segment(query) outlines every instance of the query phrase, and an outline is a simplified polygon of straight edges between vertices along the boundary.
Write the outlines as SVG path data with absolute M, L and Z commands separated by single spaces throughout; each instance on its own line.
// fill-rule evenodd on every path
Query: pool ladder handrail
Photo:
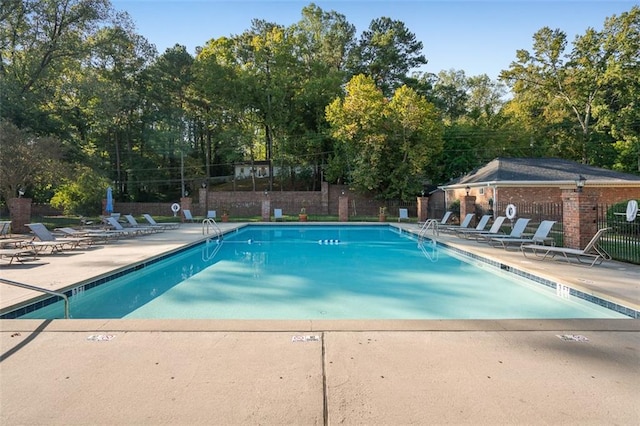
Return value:
M 216 233 L 216 237 L 219 239 L 222 237 L 223 233 L 221 229 L 213 218 L 205 218 L 202 223 L 202 231 L 203 235 L 209 235 L 210 229 L 212 229 Z
M 216 245 L 211 253 L 210 251 L 209 253 L 209 248 L 212 243 L 212 240 L 208 239 L 202 249 L 202 260 L 205 262 L 209 261 L 214 258 L 222 246 L 222 240 L 218 239 L 219 240 L 214 240 L 216 241 Z
M 425 243 L 422 241 L 418 241 L 418 247 L 422 252 L 425 257 L 432 262 L 437 262 L 439 259 L 439 251 L 435 240 L 429 240 L 430 251 L 425 247 Z
M 0 278 L 0 283 L 11 285 L 27 289 L 41 292 L 57 296 L 62 298 L 64 302 L 64 311 L 65 319 L 70 319 L 69 310 L 69 300 L 67 295 L 63 293 L 50 290 L 39 287 L 10 280 L 2 278 Z
M 436 220 L 426 220 L 418 233 L 418 235 L 421 242 L 426 236 L 427 232 L 431 229 L 434 236 L 439 234 L 438 225 L 438 221 Z

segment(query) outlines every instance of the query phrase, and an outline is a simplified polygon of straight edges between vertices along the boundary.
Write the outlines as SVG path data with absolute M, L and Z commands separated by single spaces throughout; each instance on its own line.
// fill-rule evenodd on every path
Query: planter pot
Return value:
M 222 222 L 228 222 L 229 218 L 229 216 L 225 214 L 223 214 L 222 217 Z
M 379 217 L 379 222 L 386 222 L 386 215 L 382 214 L 380 214 Z
M 302 222 L 307 222 L 307 214 L 299 214 L 299 221 Z

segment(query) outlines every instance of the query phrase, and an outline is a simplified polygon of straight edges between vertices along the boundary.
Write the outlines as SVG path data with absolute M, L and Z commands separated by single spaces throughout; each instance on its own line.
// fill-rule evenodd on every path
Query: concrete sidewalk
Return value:
M 38 320 L 0 320 L 0 423 L 4 425 L 31 424 L 151 424 L 380 424 L 640 424 L 640 320 L 384 321 Z M 112 273 L 134 263 L 202 239 L 201 225 L 184 224 L 179 230 L 121 241 L 98 248 L 42 257 L 36 263 L 0 268 L 0 277 L 60 289 Z M 491 248 L 454 237 L 442 236 L 441 241 L 615 300 L 637 308 L 640 267 L 612 262 L 593 268 L 525 259 L 520 253 Z M 7 307 L 34 297 L 34 292 L 0 285 L 1 307 Z M 415 229 L 416 225 L 402 224 L 403 229 Z
M 184 331 L 145 331 L 145 327 L 165 328 L 160 322 L 139 322 L 140 332 L 131 320 L 124 331 L 114 320 L 97 325 L 73 320 L 75 332 L 61 320 L 41 323 L 32 331 L 19 331 L 18 321 L 5 321 L 0 338 L 3 357 L 1 364 L 0 422 L 4 425 L 44 424 L 77 425 L 235 424 L 296 425 L 339 424 L 391 425 L 400 424 L 639 424 L 640 420 L 640 355 L 640 333 L 626 321 L 584 321 L 588 329 L 620 328 L 620 331 L 569 330 L 555 327 L 533 331 L 493 330 L 489 323 L 484 331 L 207 331 L 207 322 L 187 325 Z M 578 335 L 589 341 L 562 340 L 557 335 Z M 294 341 L 299 336 L 318 336 L 318 340 Z

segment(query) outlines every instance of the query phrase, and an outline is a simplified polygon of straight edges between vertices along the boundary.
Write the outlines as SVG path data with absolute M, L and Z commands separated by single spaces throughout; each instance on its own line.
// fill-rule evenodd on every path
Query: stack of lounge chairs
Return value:
M 529 237 L 524 236 L 516 237 L 505 236 L 499 237 L 492 237 L 489 241 L 490 244 L 497 247 L 500 246 L 505 249 L 515 245 L 519 246 L 523 244 L 535 244 L 546 245 L 548 244 L 553 245 L 553 238 L 549 237 L 549 234 L 553 226 L 557 222 L 549 220 L 545 220 L 540 223 L 533 236 Z
M 60 252 L 66 249 L 74 249 L 80 246 L 89 246 L 95 243 L 94 239 L 87 237 L 72 237 L 58 238 L 51 233 L 42 223 L 31 223 L 26 225 L 34 235 L 34 239 L 27 244 L 39 252 L 49 249 L 51 253 Z

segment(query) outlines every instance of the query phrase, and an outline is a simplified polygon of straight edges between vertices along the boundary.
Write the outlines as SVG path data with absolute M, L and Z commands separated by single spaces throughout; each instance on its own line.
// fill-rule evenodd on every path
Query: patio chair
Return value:
M 175 229 L 179 228 L 180 224 L 179 222 L 159 223 L 149 214 L 144 213 L 143 216 L 148 223 L 153 226 L 162 226 L 166 229 L 164 230 L 171 229 Z
M 409 210 L 405 208 L 400 208 L 399 210 L 399 214 L 398 221 L 399 223 L 402 219 L 403 220 L 409 221 L 408 211 Z
M 274 217 L 275 221 L 281 220 L 279 221 L 284 221 L 283 212 L 282 214 L 282 209 L 274 209 Z
M 493 215 L 483 215 L 478 224 L 475 228 L 471 228 L 471 229 L 466 228 L 454 229 L 454 231 L 459 237 L 463 237 L 463 235 L 462 234 L 466 233 L 468 231 L 475 231 L 477 232 L 484 231 L 488 223 L 492 216 Z
M 107 243 L 109 239 L 119 238 L 119 234 L 106 230 L 79 230 L 69 227 L 62 227 L 60 228 L 56 228 L 56 231 L 63 233 L 65 236 L 75 238 L 88 238 L 92 239 L 96 242 L 102 242 Z
M 209 210 L 207 213 L 207 218 L 216 220 L 217 214 L 216 210 Z
M 88 245 L 94 244 L 92 240 L 88 238 L 57 238 L 41 223 L 25 224 L 31 230 L 35 236 L 33 240 L 28 243 L 31 247 L 39 252 L 48 248 L 53 252 L 59 252 L 65 249 L 74 249 L 82 243 Z M 35 240 L 36 237 L 38 241 Z
M 28 260 L 36 260 L 37 251 L 35 249 L 21 248 L 15 249 L 0 249 L 0 259 L 7 260 L 9 261 L 8 265 L 11 265 L 14 260 L 16 260 L 22 263 Z
M 135 218 L 130 214 L 126 214 L 125 217 L 129 223 L 130 227 L 149 230 L 151 232 L 164 232 L 165 228 L 159 225 L 143 225 L 139 224 Z
M 458 230 L 457 235 L 463 238 L 469 239 L 473 238 L 477 239 L 484 236 L 491 237 L 499 235 L 501 231 L 502 226 L 506 217 L 504 216 L 498 216 L 494 221 L 490 229 L 489 230 L 481 229 L 483 230 L 471 229 L 466 229 Z
M 152 232 L 149 228 L 136 228 L 132 227 L 124 228 L 115 218 L 111 217 L 106 217 L 105 220 L 106 224 L 112 228 L 110 231 L 112 232 L 116 232 L 124 236 L 133 236 L 145 234 L 148 234 Z
M 6 238 L 10 236 L 11 234 L 11 221 L 0 221 L 0 238 Z
M 552 259 L 561 254 L 567 262 L 571 263 L 570 258 L 575 258 L 580 264 L 588 264 L 588 262 L 584 262 L 582 258 L 591 259 L 590 267 L 601 263 L 606 260 L 611 260 L 611 256 L 599 245 L 599 241 L 610 228 L 603 228 L 598 231 L 587 244 L 584 249 L 577 249 L 562 247 L 546 246 L 535 244 L 525 244 L 521 245 L 521 250 L 525 258 L 527 250 L 531 250 L 535 256 L 542 260 L 549 258 Z
M 434 218 L 425 220 L 425 223 L 436 223 L 441 226 L 446 225 L 447 221 L 451 218 L 452 212 L 447 210 L 441 219 L 434 219 Z
M 188 209 L 183 209 L 183 213 L 185 221 L 188 221 L 193 223 L 195 220 L 190 210 Z
M 460 224 L 461 225 L 452 225 L 443 227 L 442 230 L 445 232 L 453 232 L 458 229 L 468 228 L 472 220 L 475 215 L 474 213 L 468 213 L 464 218 Z
M 552 242 L 554 240 L 548 236 L 552 228 L 556 221 L 545 220 L 540 223 L 533 236 L 529 237 L 513 238 L 506 238 L 494 237 L 489 241 L 491 245 L 496 246 L 501 245 L 503 249 L 508 249 L 509 246 L 531 243 L 544 245 L 548 242 Z
M 527 226 L 531 219 L 527 218 L 520 218 L 516 220 L 516 221 L 509 235 L 478 235 L 476 240 L 482 242 L 489 242 L 497 239 L 504 238 L 522 238 L 522 236 L 525 231 Z

